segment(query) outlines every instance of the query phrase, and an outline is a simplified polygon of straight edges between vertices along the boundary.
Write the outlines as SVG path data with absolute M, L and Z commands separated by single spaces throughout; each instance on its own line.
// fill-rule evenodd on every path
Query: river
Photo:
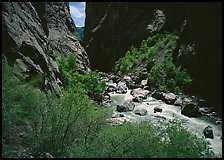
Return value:
M 134 97 L 130 94 L 131 90 L 127 90 L 129 91 L 125 94 L 118 94 L 114 92 L 109 93 L 111 97 L 112 102 L 111 103 L 111 107 L 113 107 L 113 113 L 114 115 L 119 114 L 123 114 L 124 116 L 123 118 L 127 121 L 135 122 L 139 122 L 147 120 L 152 122 L 153 125 L 157 125 L 159 120 L 165 120 L 163 119 L 169 120 L 175 117 L 185 120 L 189 123 L 185 124 L 187 125 L 188 130 L 194 133 L 200 137 L 202 137 L 204 128 L 209 125 L 213 128 L 214 139 L 206 138 L 204 139 L 209 142 L 213 151 L 218 157 L 222 157 L 222 141 L 220 138 L 222 135 L 222 127 L 223 126 L 214 124 L 203 116 L 198 118 L 188 117 L 184 115 L 181 114 L 181 106 L 169 105 L 164 102 L 160 100 L 157 100 L 151 97 L 149 97 L 141 103 L 138 103 L 134 102 L 135 106 L 134 110 L 142 108 L 144 108 L 147 110 L 147 114 L 143 116 L 140 116 L 136 114 L 132 111 L 124 112 L 120 112 L 116 111 L 116 105 L 121 102 L 128 99 L 132 99 Z M 158 106 L 161 108 L 163 112 L 158 112 L 154 113 L 154 107 Z

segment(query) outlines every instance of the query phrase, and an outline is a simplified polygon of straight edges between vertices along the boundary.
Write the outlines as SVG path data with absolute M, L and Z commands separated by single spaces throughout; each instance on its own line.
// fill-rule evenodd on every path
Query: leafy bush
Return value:
M 169 92 L 167 91 L 178 93 L 183 92 L 184 88 L 188 87 L 191 84 L 192 80 L 186 70 L 181 70 L 181 67 L 177 68 L 172 61 L 172 55 L 171 53 L 167 53 L 164 58 L 164 59 L 161 60 L 156 62 L 154 66 L 151 69 L 148 74 L 148 78 L 149 84 L 158 88 L 165 92 Z
M 174 92 L 178 94 L 182 92 L 191 84 L 192 80 L 186 70 L 179 67 L 176 67 L 173 61 L 172 57 L 172 53 L 176 46 L 176 41 L 177 37 L 175 32 L 171 33 L 166 31 L 164 34 L 157 34 L 148 38 L 147 40 L 143 40 L 139 48 L 131 47 L 126 53 L 124 57 L 119 59 L 116 63 L 114 69 L 116 72 L 120 72 L 124 73 L 129 71 L 132 68 L 138 63 L 144 63 L 144 67 L 150 68 L 148 74 L 148 79 L 149 85 L 153 86 L 165 92 Z M 162 58 L 155 59 L 157 52 L 162 52 L 166 56 L 160 55 Z
M 111 113 L 110 109 L 106 108 L 101 108 L 86 95 L 86 91 L 81 87 L 73 88 L 66 88 L 63 92 L 63 96 L 60 98 L 55 97 L 53 94 L 49 93 L 46 95 L 38 89 L 31 86 L 32 83 L 24 84 L 23 79 L 19 78 L 14 74 L 15 70 L 7 66 L 3 66 L 3 78 L 2 82 L 3 86 L 3 98 L 2 102 L 3 124 L 2 131 L 5 142 L 3 152 L 3 157 L 8 157 L 13 156 L 14 151 L 18 151 L 24 148 L 30 149 L 27 151 L 36 155 L 47 152 L 57 157 L 62 157 L 63 155 L 67 155 L 67 150 L 76 143 L 77 140 L 82 140 L 86 142 L 93 138 L 95 135 L 106 122 L 105 120 Z
M 94 139 L 85 145 L 81 142 L 77 143 L 70 151 L 73 155 L 73 157 L 80 158 L 78 157 L 93 158 L 134 158 L 132 157 L 139 158 L 189 158 L 210 157 L 214 156 L 213 152 L 212 152 L 210 147 L 208 147 L 208 143 L 192 134 L 183 127 L 183 122 L 174 119 L 169 122 L 160 123 L 159 127 L 155 127 L 151 124 L 147 122 L 143 122 L 139 124 L 133 123 L 129 123 L 125 125 L 121 126 L 111 126 L 103 127 L 101 131 L 98 133 Z
M 49 153 L 55 157 L 106 157 L 145 157 L 149 158 L 164 157 L 168 158 L 191 157 L 195 158 L 200 157 L 212 157 L 214 156 L 206 142 L 189 132 L 184 128 L 185 124 L 175 119 L 169 122 L 163 122 L 156 127 L 148 122 L 143 122 L 139 124 L 134 123 L 130 123 L 120 126 L 112 126 L 106 123 L 106 119 L 111 115 L 111 109 L 98 107 L 86 94 L 86 91 L 81 87 L 75 89 L 67 87 L 63 92 L 63 96 L 59 99 L 50 93 L 46 95 L 38 89 L 33 87 L 29 84 L 24 84 L 23 78 L 19 76 L 15 76 L 15 72 L 9 67 L 3 67 L 3 77 L 2 81 L 3 87 L 3 93 L 2 108 L 3 118 L 2 137 L 5 141 L 2 151 L 2 157 L 13 157 L 14 151 L 19 151 L 25 148 L 34 155 L 38 155 L 45 152 Z
M 166 32 L 163 34 L 157 34 L 148 38 L 148 39 L 142 41 L 142 42 L 139 48 L 133 47 L 133 46 L 126 52 L 124 57 L 121 58 L 116 62 L 114 67 L 113 70 L 117 72 L 121 72 L 124 73 L 128 71 L 141 60 L 144 59 L 145 66 L 153 63 L 153 57 L 169 42 L 172 42 L 174 47 L 175 47 L 176 40 L 176 36 L 175 33 Z
M 88 95 L 93 98 L 94 97 L 98 94 L 101 94 L 103 91 L 105 87 L 105 82 L 101 81 L 100 78 L 98 71 L 94 71 L 84 74 L 79 73 L 77 70 L 77 63 L 76 56 L 71 54 L 66 57 L 64 56 L 57 57 L 57 62 L 59 66 L 60 71 L 62 75 L 62 81 L 64 82 L 65 86 L 66 87 L 71 88 L 75 88 L 80 87 L 84 90 L 85 90 Z
M 115 66 L 114 69 L 115 71 L 119 71 L 123 73 L 129 70 L 130 68 L 131 70 L 131 68 L 139 57 L 141 53 L 141 52 L 138 51 L 138 49 L 132 46 L 125 54 L 125 56 L 117 61 Z

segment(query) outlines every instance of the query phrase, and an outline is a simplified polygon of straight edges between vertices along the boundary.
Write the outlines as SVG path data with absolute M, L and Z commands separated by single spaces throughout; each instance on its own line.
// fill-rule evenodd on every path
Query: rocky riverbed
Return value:
M 124 77 L 115 81 L 119 81 L 114 84 L 112 79 L 107 82 L 106 93 L 106 99 L 107 105 L 113 108 L 113 114 L 110 120 L 111 120 L 112 125 L 122 125 L 128 122 L 133 122 L 150 121 L 154 125 L 159 125 L 160 122 L 169 120 L 175 118 L 181 119 L 187 122 L 186 125 L 187 129 L 198 136 L 203 138 L 210 143 L 211 147 L 214 152 L 218 157 L 222 157 L 222 119 L 216 116 L 216 113 L 207 107 L 201 105 L 200 102 L 203 100 L 194 101 L 193 98 L 183 99 L 172 93 L 163 93 L 156 91 L 151 91 L 148 87 L 141 84 L 139 85 L 132 85 L 131 90 L 127 82 L 128 80 L 130 85 L 131 78 Z

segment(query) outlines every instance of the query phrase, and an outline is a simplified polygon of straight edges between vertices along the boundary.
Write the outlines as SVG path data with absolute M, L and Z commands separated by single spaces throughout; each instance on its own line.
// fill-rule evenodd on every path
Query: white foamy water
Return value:
M 206 141 L 210 142 L 213 151 L 218 157 L 222 157 L 222 141 L 220 138 L 222 135 L 222 128 L 220 125 L 216 125 L 211 122 L 207 121 L 202 118 L 198 118 L 188 117 L 181 114 L 181 107 L 179 106 L 170 105 L 166 104 L 160 100 L 157 100 L 151 97 L 149 97 L 141 103 L 135 103 L 135 108 L 134 110 L 138 109 L 143 108 L 147 110 L 147 114 L 144 116 L 135 115 L 133 111 L 125 112 L 117 112 L 116 109 L 116 105 L 121 102 L 128 99 L 132 99 L 134 97 L 130 94 L 131 90 L 127 90 L 129 91 L 125 94 L 110 93 L 111 99 L 112 100 L 111 104 L 114 110 L 113 109 L 113 114 L 123 114 L 125 119 L 128 121 L 134 122 L 138 122 L 148 120 L 152 122 L 152 123 L 156 125 L 158 121 L 164 121 L 165 117 L 166 119 L 167 120 L 172 119 L 175 117 L 182 119 L 187 121 L 187 128 L 193 133 L 197 133 L 195 134 L 202 138 L 204 128 L 209 125 L 213 128 L 214 139 L 205 138 Z M 162 112 L 158 112 L 154 113 L 154 107 L 157 107 L 156 106 L 162 109 Z

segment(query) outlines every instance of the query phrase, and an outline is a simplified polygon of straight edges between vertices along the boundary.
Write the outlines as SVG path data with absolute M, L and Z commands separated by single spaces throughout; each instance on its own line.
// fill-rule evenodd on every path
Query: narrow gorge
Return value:
M 104 158 L 139 158 L 222 158 L 222 150 L 222 36 L 221 3 L 193 2 L 85 2 L 85 11 L 86 15 L 84 27 L 77 27 L 72 18 L 68 2 L 2 2 L 2 13 L 2 116 L 2 157 L 7 158 Z

